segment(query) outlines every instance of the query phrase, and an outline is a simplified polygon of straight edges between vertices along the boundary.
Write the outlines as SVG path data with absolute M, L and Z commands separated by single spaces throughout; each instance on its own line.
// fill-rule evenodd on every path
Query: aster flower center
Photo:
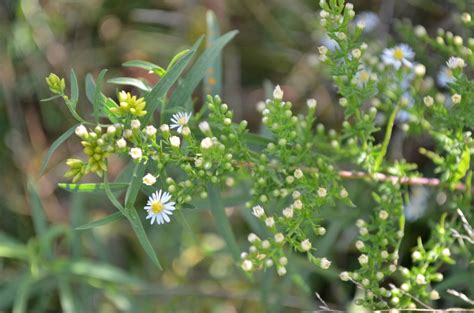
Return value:
M 359 76 L 361 81 L 363 82 L 367 82 L 369 80 L 370 76 L 370 74 L 366 71 L 362 71 L 360 72 L 360 76 Z
M 400 48 L 395 48 L 393 52 L 393 56 L 395 59 L 400 61 L 403 60 L 404 57 L 404 53 L 402 49 Z
M 185 124 L 186 126 L 187 120 L 185 116 L 183 116 L 179 118 L 177 123 L 180 125 L 184 126 Z
M 164 207 L 164 205 L 159 201 L 153 201 L 151 204 L 151 211 L 155 214 L 157 214 L 163 211 Z

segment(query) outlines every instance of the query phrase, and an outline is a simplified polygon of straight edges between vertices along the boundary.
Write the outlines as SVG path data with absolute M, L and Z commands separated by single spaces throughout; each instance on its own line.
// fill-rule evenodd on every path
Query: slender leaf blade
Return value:
M 72 69 L 70 73 L 70 85 L 71 83 L 70 89 L 71 97 L 70 101 L 72 109 L 73 109 L 75 112 L 79 97 L 79 92 L 78 81 L 75 73 L 73 69 Z
M 29 297 L 30 291 L 34 281 L 32 277 L 28 275 L 23 278 L 17 290 L 17 293 L 14 301 L 12 313 L 26 313 L 27 311 L 27 304 Z
M 236 240 L 228 218 L 225 213 L 225 209 L 222 203 L 220 193 L 216 186 L 209 183 L 207 189 L 208 191 L 210 208 L 216 223 L 216 226 L 218 231 L 225 241 L 235 261 L 238 261 L 240 257 L 240 250 Z
M 144 118 L 144 124 L 148 124 L 153 114 L 159 106 L 164 101 L 163 97 L 164 98 L 171 87 L 176 81 L 189 63 L 196 52 L 202 40 L 202 38 L 198 39 L 191 49 L 178 60 L 160 80 L 145 97 L 147 105 L 147 113 Z
M 216 57 L 214 62 L 210 63 L 205 72 L 204 83 L 204 95 L 220 95 L 222 87 L 222 59 L 220 51 Z M 218 21 L 216 16 L 213 11 L 209 10 L 206 15 L 207 29 L 207 37 L 206 45 L 208 49 L 215 43 L 220 34 L 220 29 Z
M 74 228 L 77 230 L 86 230 L 106 225 L 107 224 L 113 223 L 123 218 L 125 216 L 119 211 L 115 212 L 115 213 L 108 215 L 107 216 L 91 222 L 81 226 Z
M 112 84 L 132 86 L 144 91 L 148 92 L 152 89 L 149 86 L 139 79 L 127 77 L 116 77 L 118 78 L 113 78 L 108 80 L 107 82 Z
M 64 183 L 59 183 L 58 186 L 60 188 L 70 192 L 85 193 L 101 192 L 105 190 L 105 185 L 102 183 L 84 183 L 80 184 Z M 127 183 L 109 183 L 109 188 L 113 191 L 122 190 L 128 187 L 130 185 Z
M 101 107 L 102 99 L 102 93 L 101 91 L 103 82 L 105 75 L 108 70 L 107 69 L 103 69 L 99 74 L 98 78 L 97 79 L 95 91 L 94 93 L 93 110 L 94 115 L 96 123 L 100 122 L 99 121 L 99 115 Z
M 61 307 L 63 312 L 66 313 L 74 313 L 76 312 L 76 308 L 72 290 L 71 291 L 71 287 L 67 278 L 60 278 L 59 281 L 59 294 Z
M 236 31 L 231 31 L 218 38 L 200 57 L 191 69 L 181 85 L 176 89 L 171 98 L 168 105 L 169 108 L 182 105 L 188 101 L 197 86 L 204 76 L 207 68 L 212 64 L 221 52 L 224 47 L 231 39 L 235 37 L 238 32 Z M 190 111 L 193 109 L 188 107 L 187 109 Z
M 57 139 L 53 143 L 49 149 L 47 153 L 46 157 L 43 161 L 42 166 L 41 165 L 39 176 L 41 177 L 44 173 L 51 158 L 54 152 L 74 133 L 76 128 L 79 124 L 76 124 L 64 133 Z

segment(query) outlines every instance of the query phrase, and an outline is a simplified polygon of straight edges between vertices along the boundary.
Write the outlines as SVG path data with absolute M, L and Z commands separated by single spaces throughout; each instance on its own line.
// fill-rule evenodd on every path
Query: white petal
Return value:
M 168 215 L 164 214 L 162 215 L 164 219 L 166 222 L 167 223 L 171 222 L 170 221 L 170 217 L 169 219 Z

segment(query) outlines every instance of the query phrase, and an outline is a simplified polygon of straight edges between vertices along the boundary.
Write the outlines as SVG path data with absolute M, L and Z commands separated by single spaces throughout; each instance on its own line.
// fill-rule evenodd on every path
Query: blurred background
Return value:
M 44 214 L 44 225 L 79 225 L 113 212 L 113 208 L 100 193 L 85 196 L 67 193 L 57 188 L 57 183 L 64 181 L 65 159 L 81 150 L 79 140 L 71 139 L 56 151 L 45 176 L 38 178 L 39 167 L 51 143 L 75 122 L 61 101 L 39 102 L 50 95 L 44 79 L 51 71 L 66 79 L 71 68 L 75 70 L 80 83 L 79 111 L 88 112 L 82 79 L 90 72 L 96 77 L 101 68 L 109 68 L 108 77 L 119 76 L 154 78 L 144 71 L 120 67 L 126 60 L 141 59 L 165 66 L 176 52 L 188 47 L 206 31 L 206 11 L 214 10 L 223 31 L 238 29 L 240 34 L 225 48 L 223 99 L 233 108 L 237 120 L 248 119 L 251 130 L 258 131 L 260 116 L 255 105 L 265 97 L 265 82 L 283 85 L 286 98 L 295 103 L 296 109 L 305 105 L 305 98 L 318 98 L 319 121 L 331 128 L 339 128 L 342 116 L 336 104 L 335 90 L 316 56 L 317 47 L 326 40 L 318 25 L 318 0 L 144 0 L 124 1 L 102 0 L 0 0 L 0 201 L 0 237 L 14 244 L 32 246 L 39 227 L 32 218 L 36 208 Z M 337 279 L 339 268 L 354 269 L 357 252 L 352 247 L 357 231 L 353 225 L 358 213 L 354 211 L 347 213 L 347 208 L 338 208 L 329 212 L 328 234 L 318 246 L 320 254 L 334 260 L 332 271 L 320 272 L 295 255 L 294 263 L 298 273 L 281 279 L 273 272 L 263 273 L 250 280 L 243 275 L 223 248 L 224 243 L 215 232 L 215 224 L 207 210 L 186 210 L 186 223 L 177 222 L 163 227 L 148 227 L 147 231 L 165 269 L 162 273 L 151 264 L 125 222 L 119 222 L 89 231 L 67 231 L 51 245 L 52 258 L 87 260 L 86 272 L 104 263 L 112 267 L 103 269 L 109 277 L 86 277 L 87 283 L 70 282 L 81 312 L 242 312 L 298 312 L 302 310 L 316 310 L 320 304 L 313 292 L 317 291 L 334 308 L 342 309 L 354 298 L 355 288 Z M 407 18 L 414 24 L 423 24 L 431 35 L 439 28 L 456 29 L 455 5 L 462 9 L 470 1 L 422 0 L 354 0 L 355 12 L 374 12 L 376 26 L 366 33 L 367 41 L 374 39 L 381 45 L 404 40 L 395 22 Z M 32 264 L 8 259 L 0 259 L 0 311 L 9 312 L 16 299 L 11 295 L 21 290 L 21 274 Z M 39 312 L 59 312 L 65 289 L 57 291 L 62 281 L 57 277 L 51 282 L 45 277 L 28 300 L 29 307 Z M 415 207 L 422 210 L 408 226 L 408 235 L 413 229 L 413 241 L 427 229 L 423 211 L 443 204 L 442 193 L 430 198 L 424 190 L 412 190 L 418 197 Z M 227 211 L 243 248 L 250 228 L 244 206 L 230 204 Z M 431 169 L 417 153 L 417 142 L 427 139 L 400 137 L 399 144 L 404 145 L 404 156 L 429 173 Z M 370 207 L 365 208 L 363 186 L 352 186 L 354 202 L 360 205 L 363 214 L 368 214 Z M 441 64 L 445 57 L 426 56 L 426 63 Z M 107 83 L 103 91 L 111 97 L 116 91 L 116 86 Z M 117 173 L 122 165 L 118 159 L 111 170 Z M 143 284 L 132 284 L 137 279 Z

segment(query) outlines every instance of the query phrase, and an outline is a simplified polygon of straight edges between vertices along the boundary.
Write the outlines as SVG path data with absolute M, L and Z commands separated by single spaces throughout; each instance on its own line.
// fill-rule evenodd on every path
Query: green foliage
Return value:
M 444 32 L 433 42 L 420 27 L 406 33 L 412 43 L 415 36 L 451 57 L 447 62 L 448 80 L 444 87 L 450 96 L 440 95 L 438 88 L 429 82 L 424 64 L 416 63 L 414 50 L 405 44 L 384 48 L 363 42 L 365 23 L 356 21 L 353 5 L 341 0 L 322 0 L 319 20 L 333 46 L 319 46 L 321 64 L 326 67 L 336 87 L 343 118 L 340 132 L 317 123 L 317 100 L 309 99 L 303 108 L 284 100 L 284 90 L 278 85 L 271 96 L 261 106 L 262 120 L 266 133 L 265 137 L 249 133 L 246 121 L 233 122 L 234 114 L 218 95 L 207 96 L 199 112 L 195 112 L 193 94 L 203 79 L 205 93 L 217 93 L 221 90 L 220 56 L 224 47 L 238 32 L 232 31 L 218 37 L 218 26 L 212 13 L 208 13 L 207 26 L 209 34 L 206 49 L 168 97 L 168 91 L 179 79 L 198 49 L 201 39 L 190 49 L 178 52 L 166 69 L 152 63 L 134 60 L 123 65 L 145 69 L 161 77 L 154 87 L 140 79 L 123 77 L 109 79 L 110 83 L 134 86 L 143 91 L 143 99 L 121 90 L 118 103 L 102 94 L 103 70 L 95 83 L 89 74 L 86 78 L 86 95 L 92 103 L 94 122 L 86 122 L 76 115 L 77 89 L 75 74 L 71 72 L 71 100 L 64 94 L 65 81 L 52 73 L 47 79 L 50 90 L 64 99 L 71 112 L 82 123 L 75 128 L 88 160 L 70 159 L 65 163 L 71 168 L 64 174 L 75 182 L 91 172 L 105 178 L 101 184 L 60 184 L 61 189 L 78 192 L 104 191 L 117 212 L 78 228 L 88 229 L 114 222 L 123 216 L 127 219 L 145 252 L 157 268 L 161 267 L 137 208 L 143 207 L 151 223 L 163 224 L 175 219 L 174 213 L 200 202 L 196 198 L 207 199 L 219 232 L 236 262 L 247 274 L 274 269 L 279 276 L 290 275 L 292 282 L 306 292 L 310 289 L 290 261 L 302 255 L 311 269 L 355 284 L 364 294 L 354 302 L 369 309 L 414 309 L 420 306 L 427 307 L 440 298 L 442 267 L 455 264 L 457 259 L 467 261 L 472 247 L 462 251 L 453 236 L 461 225 L 452 217 L 454 208 L 460 207 L 471 217 L 471 168 L 474 85 L 468 75 L 472 62 L 472 54 L 459 38 Z M 420 237 L 413 249 L 411 264 L 402 265 L 401 247 L 408 244 L 405 235 L 411 200 L 408 186 L 435 186 L 450 194 L 443 202 L 446 209 L 439 222 L 431 220 L 430 237 L 425 244 Z M 358 259 L 359 267 L 346 272 L 332 266 L 330 259 L 337 251 L 328 247 L 334 240 L 333 228 L 325 229 L 338 214 L 349 214 L 360 231 L 354 247 L 361 253 Z M 419 152 L 432 160 L 437 178 L 424 178 L 415 164 L 389 157 L 395 126 L 408 134 L 425 134 L 437 144 L 431 151 L 424 147 Z M 236 182 L 249 185 L 250 199 L 245 205 L 251 212 L 242 213 L 255 231 L 248 234 L 249 249 L 239 255 L 239 239 L 233 232 L 219 191 L 235 188 Z M 113 155 L 129 158 L 135 170 L 126 180 L 127 187 L 124 202 L 111 191 L 124 188 L 123 181 L 108 182 L 109 161 Z M 120 274 L 110 275 L 110 269 L 84 273 L 84 263 L 73 263 L 60 268 L 80 276 L 88 274 L 98 279 L 110 278 L 119 284 L 128 280 Z M 35 224 L 40 236 L 39 249 L 46 250 L 48 240 L 62 233 L 62 229 L 45 230 L 39 214 L 35 214 Z M 344 179 L 360 179 L 366 202 L 361 204 L 353 200 Z M 15 305 L 18 311 L 24 310 L 26 296 L 32 284 L 28 274 L 19 285 L 20 292 Z M 70 310 L 73 302 L 67 280 L 61 280 L 61 303 Z M 24 252 L 12 253 L 17 244 L 8 241 L 0 251 L 7 257 L 25 258 Z M 53 146 L 48 156 L 73 133 L 70 129 Z M 369 216 L 363 216 L 363 205 L 369 206 Z M 153 119 L 156 109 L 160 114 L 159 124 Z M 32 278 L 41 263 L 34 263 Z M 144 206 L 140 194 L 149 196 Z

